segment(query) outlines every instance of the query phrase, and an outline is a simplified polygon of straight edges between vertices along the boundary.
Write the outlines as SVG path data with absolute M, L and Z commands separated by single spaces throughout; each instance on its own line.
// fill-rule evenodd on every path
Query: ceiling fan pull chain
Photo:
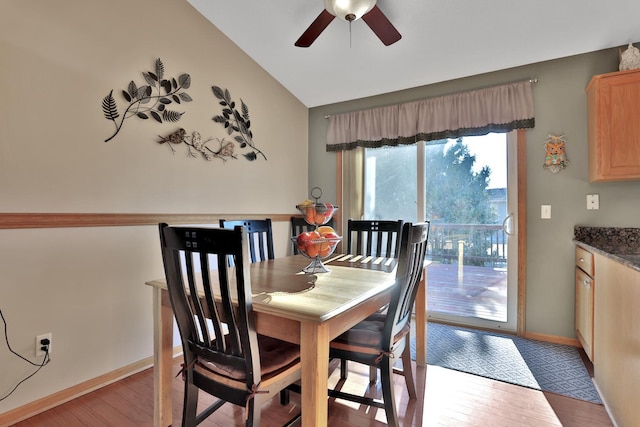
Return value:
M 349 21 L 349 49 L 351 49 L 351 40 L 352 38 L 351 33 L 352 35 L 351 30 L 351 22 L 353 21 Z

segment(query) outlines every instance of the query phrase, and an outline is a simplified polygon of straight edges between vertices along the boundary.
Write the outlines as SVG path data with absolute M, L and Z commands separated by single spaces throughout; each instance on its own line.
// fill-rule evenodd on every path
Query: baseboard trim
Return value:
M 552 335 L 529 332 L 526 332 L 524 337 L 528 339 L 547 342 L 558 344 L 567 345 L 575 347 L 581 347 L 579 341 L 575 338 L 570 338 Z
M 7 427 L 41 413 L 86 394 L 142 371 L 153 366 L 153 357 L 149 357 L 73 386 L 27 404 L 4 413 L 0 414 L 0 427 Z M 182 353 L 182 348 L 177 346 L 174 350 L 174 357 Z
M 580 348 L 582 347 L 577 338 L 570 338 L 553 335 L 530 332 L 525 332 L 522 338 L 558 344 L 567 345 Z M 494 329 L 477 327 L 459 324 L 445 321 L 429 319 L 428 321 L 431 322 L 443 324 L 456 327 L 468 328 L 493 333 L 518 336 L 515 332 L 512 332 Z

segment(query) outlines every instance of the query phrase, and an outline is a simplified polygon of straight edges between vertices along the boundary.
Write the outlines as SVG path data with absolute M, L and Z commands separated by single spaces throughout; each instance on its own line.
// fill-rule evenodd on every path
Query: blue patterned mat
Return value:
M 513 336 L 439 324 L 429 322 L 427 329 L 427 364 L 435 365 L 535 389 L 559 394 L 595 403 L 602 403 L 593 383 L 578 351 L 575 347 L 526 339 Z M 412 356 L 415 360 L 415 341 L 412 340 Z

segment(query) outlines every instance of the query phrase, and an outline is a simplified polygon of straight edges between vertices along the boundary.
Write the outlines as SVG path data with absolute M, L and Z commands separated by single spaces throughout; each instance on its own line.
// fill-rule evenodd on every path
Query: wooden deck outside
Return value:
M 457 264 L 447 264 L 433 263 L 428 268 L 427 303 L 427 311 L 431 313 L 435 312 L 466 317 L 472 317 L 495 321 L 505 322 L 507 318 L 507 273 L 506 268 L 500 268 L 469 266 L 463 266 L 460 270 Z

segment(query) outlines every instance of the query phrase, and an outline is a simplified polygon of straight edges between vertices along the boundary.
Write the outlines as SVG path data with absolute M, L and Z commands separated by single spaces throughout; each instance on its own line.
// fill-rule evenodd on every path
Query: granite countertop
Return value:
M 581 246 L 588 250 L 593 251 L 636 270 L 640 271 L 640 228 L 598 227 L 594 227 L 574 226 L 574 241 Z

